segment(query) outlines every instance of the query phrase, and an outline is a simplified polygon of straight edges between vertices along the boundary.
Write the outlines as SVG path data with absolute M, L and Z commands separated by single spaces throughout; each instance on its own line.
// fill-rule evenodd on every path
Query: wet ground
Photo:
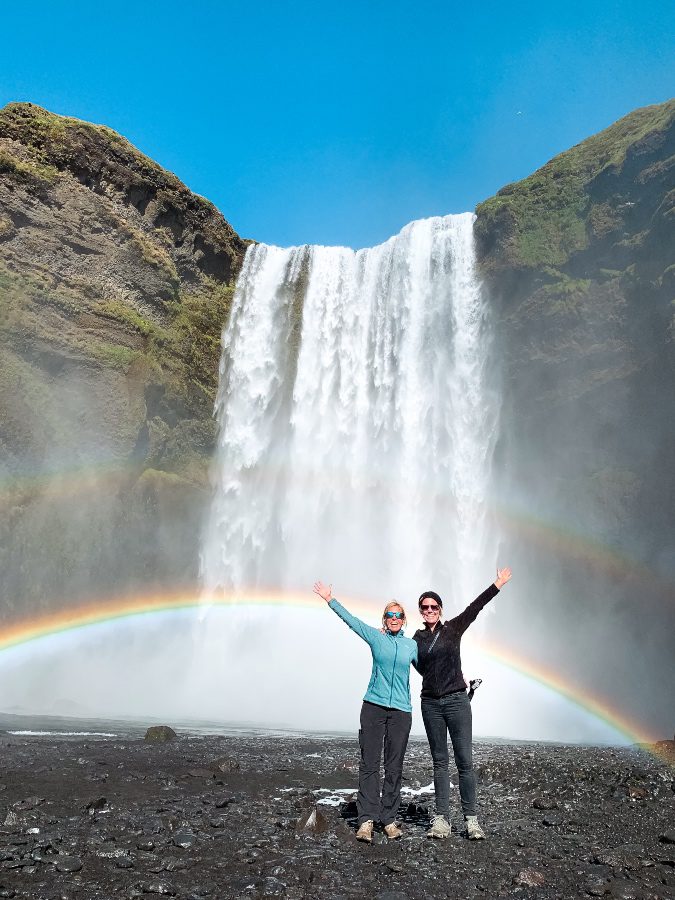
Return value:
M 141 737 L 86 737 L 22 736 L 0 733 L 3 766 L 0 775 L 0 897 L 40 899 L 174 896 L 186 900 L 253 897 L 320 898 L 375 898 L 393 900 L 433 898 L 572 898 L 576 897 L 675 898 L 675 771 L 642 750 L 477 742 L 475 752 L 479 784 L 480 818 L 489 836 L 484 842 L 468 842 L 457 817 L 457 832 L 444 842 L 425 839 L 431 770 L 426 742 L 412 740 L 406 762 L 406 793 L 400 818 L 406 835 L 391 843 L 379 831 L 372 847 L 355 841 L 355 793 L 358 753 L 355 739 L 290 736 L 181 736 L 166 744 L 146 744 Z

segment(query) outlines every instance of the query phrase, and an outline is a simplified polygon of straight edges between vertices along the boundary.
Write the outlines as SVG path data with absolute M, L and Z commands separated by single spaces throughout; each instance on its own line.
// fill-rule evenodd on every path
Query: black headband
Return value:
M 432 591 L 424 591 L 420 596 L 418 602 L 418 608 L 426 597 L 427 598 L 435 600 L 442 609 L 443 604 L 440 596 L 436 592 Z

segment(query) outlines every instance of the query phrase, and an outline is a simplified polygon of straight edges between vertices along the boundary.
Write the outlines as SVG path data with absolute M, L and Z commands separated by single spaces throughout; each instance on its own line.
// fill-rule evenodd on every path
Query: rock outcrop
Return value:
M 667 710 L 669 702 L 661 676 L 669 668 L 675 627 L 672 580 L 675 479 L 675 418 L 673 414 L 675 275 L 675 101 L 638 110 L 556 158 L 522 182 L 507 186 L 478 207 L 475 229 L 482 272 L 497 309 L 499 351 L 504 354 L 503 408 L 498 453 L 502 521 L 512 549 L 509 557 L 520 572 L 519 610 L 503 626 L 511 641 L 522 645 L 524 653 L 562 670 L 573 646 L 576 661 L 571 683 L 595 684 L 602 696 L 616 695 L 618 684 L 648 722 L 652 709 Z
M 195 194 L 110 129 L 55 115 L 30 104 L 11 104 L 0 111 L 0 470 L 1 481 L 0 552 L 4 589 L 3 615 L 89 595 L 95 584 L 99 595 L 135 588 L 192 582 L 196 573 L 199 532 L 205 503 L 208 462 L 216 438 L 212 410 L 217 381 L 220 335 L 246 245 L 212 204 Z

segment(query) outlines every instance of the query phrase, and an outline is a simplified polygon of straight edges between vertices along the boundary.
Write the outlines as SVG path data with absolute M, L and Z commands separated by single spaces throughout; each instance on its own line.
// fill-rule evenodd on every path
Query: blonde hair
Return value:
M 407 624 L 407 619 L 405 611 L 402 605 L 396 600 L 392 600 L 385 606 L 382 617 L 382 623 L 384 628 L 386 628 L 386 614 L 387 612 L 396 608 L 400 609 L 403 613 L 403 618 L 402 623 L 403 625 Z

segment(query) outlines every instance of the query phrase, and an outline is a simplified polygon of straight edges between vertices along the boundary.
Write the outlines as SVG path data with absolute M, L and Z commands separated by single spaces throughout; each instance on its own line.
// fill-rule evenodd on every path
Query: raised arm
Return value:
M 492 584 L 473 601 L 465 610 L 452 620 L 455 626 L 462 634 L 476 618 L 485 605 L 492 599 L 511 578 L 511 569 L 507 567 L 502 569 L 497 569 L 497 577 L 494 583 Z
M 334 598 L 332 596 L 332 585 L 327 586 L 318 580 L 314 585 L 313 591 L 328 603 L 329 607 L 360 637 L 371 646 L 380 637 L 380 630 L 368 625 L 353 615 Z

